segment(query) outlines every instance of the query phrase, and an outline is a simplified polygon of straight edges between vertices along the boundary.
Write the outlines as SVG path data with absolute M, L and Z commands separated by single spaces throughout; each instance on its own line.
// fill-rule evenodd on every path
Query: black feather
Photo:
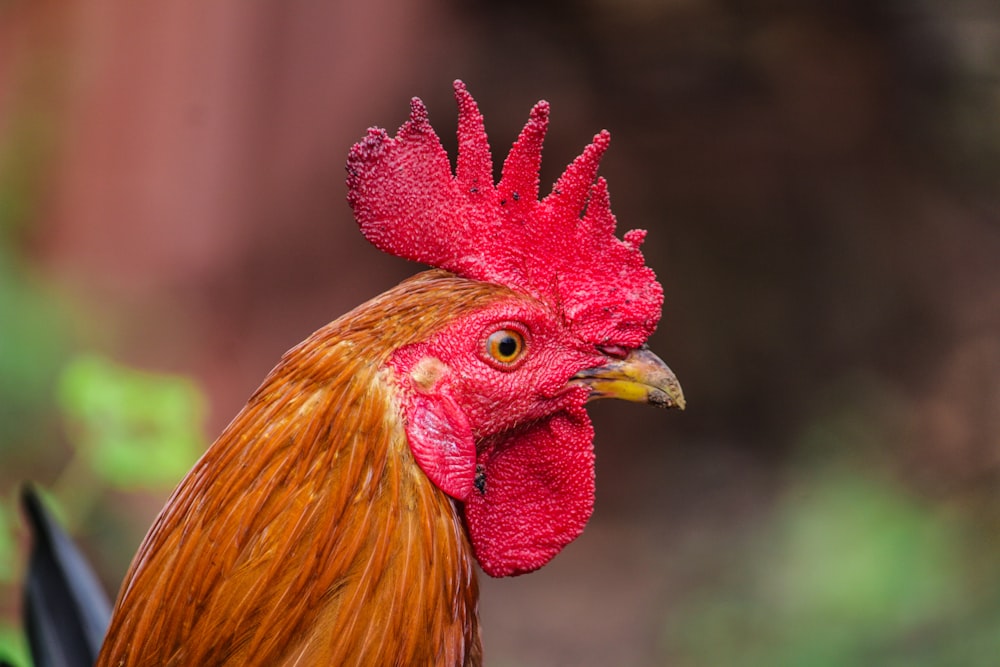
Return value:
M 22 505 L 32 536 L 32 544 L 24 593 L 24 620 L 30 649 L 36 667 L 93 667 L 109 622 L 111 610 L 110 602 L 89 565 L 72 541 L 46 509 L 41 499 L 29 484 L 22 489 Z

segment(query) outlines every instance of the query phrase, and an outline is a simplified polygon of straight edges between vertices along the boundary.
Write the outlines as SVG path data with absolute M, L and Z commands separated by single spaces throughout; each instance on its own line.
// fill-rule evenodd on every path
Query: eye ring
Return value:
M 523 358 L 527 347 L 526 338 L 520 327 L 515 327 L 510 324 L 504 324 L 487 336 L 484 343 L 484 359 L 501 370 L 510 370 L 516 367 Z

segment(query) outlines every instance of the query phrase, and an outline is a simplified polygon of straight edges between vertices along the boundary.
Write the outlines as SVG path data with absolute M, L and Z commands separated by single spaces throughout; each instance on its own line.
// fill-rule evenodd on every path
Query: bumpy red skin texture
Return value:
M 401 390 L 411 450 L 423 470 L 437 486 L 465 504 L 465 516 L 475 553 L 484 571 L 493 576 L 506 576 L 538 569 L 581 533 L 593 509 L 594 487 L 593 429 L 583 407 L 588 393 L 584 387 L 566 385 L 570 377 L 581 369 L 604 363 L 605 358 L 575 336 L 554 312 L 529 296 L 511 295 L 490 307 L 452 323 L 429 341 L 401 348 L 393 355 L 391 363 Z M 515 323 L 524 331 L 525 350 L 520 363 L 511 368 L 490 361 L 484 342 L 491 332 Z M 439 371 L 432 383 L 421 382 L 422 370 L 429 362 Z M 474 483 L 477 466 L 482 476 L 479 487 Z
M 375 127 L 352 149 L 348 160 L 348 199 L 365 237 L 385 252 L 441 268 L 468 279 L 493 283 L 530 297 L 539 312 L 520 312 L 523 303 L 504 316 L 529 326 L 534 347 L 529 346 L 523 366 L 513 370 L 486 369 L 482 354 L 483 340 L 501 320 L 476 317 L 453 323 L 431 341 L 399 350 L 391 362 L 400 384 L 411 450 L 428 477 L 449 495 L 465 503 L 465 519 L 477 559 L 488 574 L 499 577 L 538 569 L 581 532 L 591 513 L 594 499 L 593 429 L 584 409 L 588 391 L 566 383 L 578 371 L 607 362 L 600 348 L 633 349 L 643 345 L 659 322 L 664 294 L 651 269 L 645 266 L 640 247 L 646 232 L 636 229 L 617 239 L 605 180 L 596 176 L 599 162 L 611 139 L 603 130 L 567 168 L 546 198 L 538 200 L 542 142 L 548 126 L 549 105 L 539 101 L 505 161 L 499 184 L 493 185 L 493 164 L 482 116 L 463 83 L 456 81 L 459 152 L 454 173 L 420 99 L 411 101 L 411 116 L 394 137 Z M 417 368 L 427 358 L 441 362 L 431 381 Z
M 408 440 L 415 459 L 423 471 L 442 491 L 459 500 L 465 500 L 473 488 L 475 475 L 476 447 L 471 428 L 464 413 L 446 385 L 439 385 L 428 391 L 418 388 L 413 388 L 411 383 L 404 407 Z
M 485 441 L 478 458 L 479 463 L 487 472 L 483 491 L 475 490 L 466 502 L 465 517 L 477 558 L 482 568 L 492 576 L 510 576 L 532 571 L 546 564 L 570 542 L 581 534 L 593 511 L 595 492 L 595 473 L 592 425 L 583 407 L 585 397 L 568 400 L 564 409 L 526 427 Z
M 348 160 L 348 198 L 366 238 L 385 252 L 448 270 L 464 277 L 507 286 L 531 295 L 561 311 L 580 338 L 589 342 L 633 348 L 642 344 L 657 326 L 663 299 L 662 289 L 638 250 L 646 232 L 633 229 L 620 240 L 615 235 L 615 218 L 611 212 L 606 181 L 596 176 L 599 162 L 611 139 L 605 130 L 567 168 L 549 195 L 539 202 L 538 174 L 542 141 L 548 125 L 549 104 L 538 102 L 505 162 L 499 185 L 492 182 L 492 160 L 481 113 L 461 82 L 454 84 L 459 108 L 459 156 L 453 177 L 448 157 L 429 122 L 424 104 L 415 97 L 411 104 L 411 117 L 391 139 L 384 130 L 372 128 L 365 139 L 353 147 Z

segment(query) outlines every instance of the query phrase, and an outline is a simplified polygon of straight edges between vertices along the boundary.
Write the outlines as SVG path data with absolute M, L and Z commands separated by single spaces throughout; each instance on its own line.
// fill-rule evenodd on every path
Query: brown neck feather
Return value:
M 120 592 L 98 666 L 149 665 L 480 664 L 481 658 L 477 608 L 478 592 L 473 556 L 453 502 L 427 479 L 411 457 L 386 360 L 396 347 L 426 338 L 447 321 L 498 297 L 501 288 L 455 278 L 442 272 L 428 272 L 406 282 L 325 327 L 286 355 L 247 405 L 179 485 L 142 544 Z

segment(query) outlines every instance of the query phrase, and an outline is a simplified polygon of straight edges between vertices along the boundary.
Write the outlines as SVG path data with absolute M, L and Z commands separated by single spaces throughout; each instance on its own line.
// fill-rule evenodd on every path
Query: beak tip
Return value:
M 660 389 L 656 389 L 650 392 L 648 399 L 649 404 L 657 407 L 666 409 L 671 408 L 676 408 L 683 411 L 686 407 L 686 401 L 682 393 L 678 392 L 676 393 L 664 391 Z

